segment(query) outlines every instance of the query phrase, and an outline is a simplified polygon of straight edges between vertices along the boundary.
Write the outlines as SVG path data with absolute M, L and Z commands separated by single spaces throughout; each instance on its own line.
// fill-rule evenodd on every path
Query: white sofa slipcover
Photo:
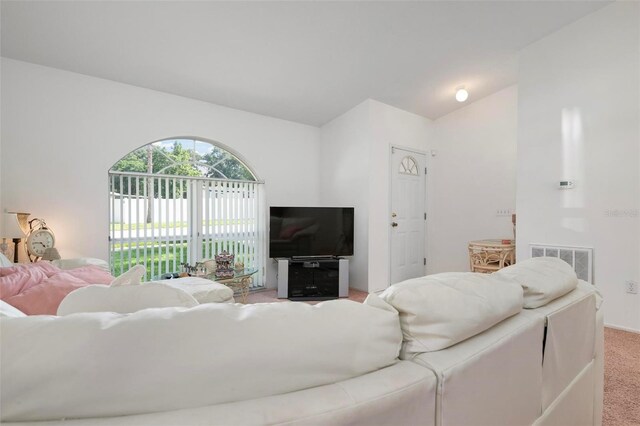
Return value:
M 594 406 L 594 385 L 596 370 L 595 365 L 595 361 L 591 361 L 567 386 L 536 421 L 533 425 L 538 426 L 597 425 L 602 423 L 596 420 Z
M 0 300 L 0 317 L 24 317 L 27 315 L 21 311 L 13 306 L 7 303 L 2 300 Z
M 433 426 L 435 419 L 435 399 L 431 398 L 435 394 L 436 378 L 430 371 L 408 361 L 401 361 L 396 364 L 367 374 L 340 382 L 284 394 L 208 406 L 145 414 L 103 418 L 79 419 L 68 419 L 64 421 L 20 422 L 2 423 L 7 426 L 146 426 L 277 425 L 414 425 Z
M 544 326 L 543 319 L 524 311 L 519 314 L 503 321 L 486 331 L 451 347 L 438 351 L 419 354 L 412 358 L 413 361 L 433 371 L 438 379 L 436 402 L 436 426 L 480 425 L 493 426 L 503 425 L 507 426 L 532 424 L 540 414 L 541 397 L 542 359 L 541 343 L 543 338 Z
M 546 325 L 546 338 L 544 348 L 542 407 L 543 414 L 536 424 L 545 425 L 553 424 L 562 426 L 566 423 L 566 419 L 573 418 L 574 424 L 591 424 L 600 425 L 602 421 L 604 378 L 604 325 L 603 314 L 601 309 L 602 299 L 593 285 L 580 280 L 575 290 L 544 306 L 527 311 L 544 318 Z M 592 414 L 586 413 L 583 407 L 592 407 Z
M 523 307 L 527 309 L 532 309 L 543 306 L 575 289 L 578 283 L 578 279 L 574 270 L 568 263 L 558 258 L 552 257 L 538 257 L 520 261 L 515 264 L 502 269 L 494 273 L 492 278 L 502 277 L 516 282 L 521 285 L 524 291 L 524 302 Z
M 314 306 L 302 303 L 242 304 L 205 304 L 188 309 L 178 308 L 148 309 L 127 315 L 104 313 L 77 314 L 64 317 L 36 316 L 21 318 L 2 318 L 0 411 L 3 421 L 25 421 L 130 415 L 197 407 L 268 396 L 343 381 L 396 363 L 402 337 L 396 312 L 372 307 L 350 301 L 331 301 Z
M 601 305 L 597 303 L 596 322 L 595 356 L 594 361 L 594 402 L 593 406 L 594 412 L 594 425 L 598 426 L 602 425 L 604 405 L 604 316 L 603 312 L 600 308 Z
M 544 319 L 546 327 L 544 347 L 543 374 L 542 411 L 546 410 L 551 404 L 594 359 L 595 353 L 596 307 L 594 286 L 582 281 L 574 291 L 561 297 L 546 305 L 530 311 Z
M 444 273 L 407 280 L 391 286 L 379 296 L 399 311 L 404 339 L 402 352 L 404 357 L 412 354 L 440 350 L 446 348 L 488 329 L 499 322 L 521 311 L 523 302 L 521 285 L 512 281 L 497 279 L 486 274 L 468 273 Z
M 204 306 L 187 309 L 152 309 L 129 315 L 81 314 L 60 318 L 53 317 L 1 319 L 2 333 L 0 364 L 2 416 L 23 420 L 25 414 L 47 420 L 34 425 L 78 426 L 83 425 L 191 425 L 306 424 L 431 425 L 533 424 L 543 426 L 600 425 L 602 416 L 603 360 L 602 310 L 595 312 L 595 337 L 591 343 L 560 339 L 569 323 L 576 336 L 589 336 L 593 314 L 593 288 L 582 282 L 574 291 L 540 308 L 522 311 L 479 334 L 443 350 L 411 355 L 413 358 L 363 373 L 350 368 L 379 358 L 368 352 L 398 350 L 400 336 L 397 328 L 395 334 L 379 330 L 389 325 L 380 317 L 373 321 L 365 315 L 353 322 L 348 306 L 328 318 L 346 318 L 338 323 L 320 325 L 307 317 L 307 308 L 252 308 L 211 323 L 209 316 L 200 316 Z M 567 376 L 547 378 L 544 363 L 562 365 L 573 357 L 586 366 L 573 368 Z M 74 401 L 94 417 L 60 420 L 59 401 L 67 404 Z M 234 368 L 229 360 L 232 353 L 246 361 L 261 358 L 263 376 L 256 376 L 251 364 Z M 369 308 L 392 316 L 399 326 L 396 310 L 379 298 L 371 297 Z M 88 345 L 91 349 L 77 370 L 68 362 L 57 363 L 66 353 L 75 356 Z M 109 410 L 121 402 L 123 407 L 142 414 L 101 417 L 96 410 Z M 234 402 L 209 403 L 210 392 L 236 396 Z M 212 344 L 208 328 L 238 329 L 247 331 L 220 334 Z M 254 309 L 266 309 L 272 314 L 265 324 L 250 312 Z M 7 397 L 25 402 L 26 407 L 6 411 Z M 261 397 L 238 392 L 238 386 L 262 388 Z M 158 375 L 142 374 L 135 368 L 148 353 L 142 372 L 159 371 Z M 309 350 L 313 351 L 311 365 L 298 359 Z M 93 327 L 99 324 L 104 340 L 95 340 Z M 137 349 L 118 354 L 115 349 L 140 344 Z M 311 387 L 315 375 L 320 376 L 327 384 Z M 309 324 L 319 332 L 308 334 L 298 331 Z M 208 365 L 221 362 L 227 366 L 219 372 Z M 355 376 L 344 379 L 336 377 L 346 369 Z M 354 303 L 342 300 L 327 303 L 337 306 Z M 219 305 L 207 305 L 221 312 L 229 312 Z M 107 387 L 96 391 L 92 380 Z M 198 321 L 179 321 L 184 314 Z M 543 395 L 547 392 L 547 407 L 543 412 Z M 198 347 L 194 342 L 203 336 L 207 338 Z M 37 369 L 26 366 L 37 358 Z M 285 365 L 293 364 L 294 371 L 285 372 Z M 79 386 L 91 391 L 79 396 Z M 169 381 L 176 389 L 158 385 Z M 294 374 L 302 368 L 311 375 Z M 204 356 L 196 347 L 208 348 Z M 81 324 L 90 317 L 90 328 Z M 157 322 L 157 316 L 171 321 Z M 40 345 L 38 338 L 50 339 Z M 277 306 L 302 305 L 296 302 Z M 323 310 L 327 302 L 315 306 Z M 347 358 L 352 364 L 338 363 Z M 50 354 L 46 350 L 59 344 Z M 172 346 L 165 356 L 165 346 Z M 44 384 L 50 391 L 39 389 Z M 158 389 L 149 391 L 153 383 Z

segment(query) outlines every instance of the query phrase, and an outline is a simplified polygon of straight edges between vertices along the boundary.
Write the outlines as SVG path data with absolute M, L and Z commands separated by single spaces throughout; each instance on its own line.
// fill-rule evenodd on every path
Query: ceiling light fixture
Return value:
M 456 92 L 455 97 L 458 102 L 465 102 L 468 98 L 469 95 L 467 91 L 464 87 L 461 87 L 456 90 Z

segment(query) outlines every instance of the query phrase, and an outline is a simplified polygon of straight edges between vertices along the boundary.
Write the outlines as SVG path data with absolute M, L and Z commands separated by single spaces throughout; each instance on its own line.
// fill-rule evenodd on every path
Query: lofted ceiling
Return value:
M 1 50 L 2 56 L 188 97 L 243 110 L 317 126 L 328 122 L 367 98 L 371 98 L 432 119 L 437 118 L 463 106 L 454 100 L 454 90 L 465 84 L 473 101 L 517 82 L 517 54 L 523 47 L 608 4 L 602 1 L 511 1 L 339 2 L 93 1 L 2 1 L 1 5 Z

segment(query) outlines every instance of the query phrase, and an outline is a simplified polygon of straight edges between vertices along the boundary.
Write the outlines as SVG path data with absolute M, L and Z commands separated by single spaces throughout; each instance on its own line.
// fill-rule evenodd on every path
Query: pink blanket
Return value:
M 0 268 L 0 298 L 28 315 L 35 315 L 42 314 L 55 315 L 59 305 L 66 295 L 76 289 L 92 284 L 109 284 L 114 278 L 111 274 L 96 266 L 88 266 L 67 270 L 62 270 L 52 265 L 47 261 L 27 264 L 21 264 L 11 267 Z

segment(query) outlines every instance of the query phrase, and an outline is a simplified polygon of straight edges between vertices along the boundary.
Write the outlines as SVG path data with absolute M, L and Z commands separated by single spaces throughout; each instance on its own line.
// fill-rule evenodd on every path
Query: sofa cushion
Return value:
M 522 310 L 522 289 L 517 283 L 483 274 L 467 273 L 443 273 L 408 280 L 391 286 L 379 296 L 399 311 L 404 338 L 403 351 L 409 354 L 414 353 L 436 351 L 453 345 L 485 330 L 508 317 L 516 314 Z
M 220 303 L 232 301 L 234 293 L 232 289 L 220 283 L 218 283 L 208 279 L 197 277 L 185 277 L 174 279 L 164 280 L 159 282 L 166 285 L 183 290 L 191 295 L 200 303 Z
M 545 305 L 551 301 L 566 294 L 575 289 L 578 283 L 578 279 L 574 270 L 569 264 L 559 258 L 549 257 L 538 257 L 522 261 L 510 266 L 497 271 L 495 275 L 518 282 L 522 287 L 524 291 L 524 308 L 529 309 L 536 308 Z
M 203 304 L 190 309 L 180 308 L 149 309 L 126 315 L 111 313 L 88 313 L 61 317 L 45 316 L 18 318 L 2 318 L 2 343 L 0 347 L 0 413 L 4 422 L 129 415 L 174 410 L 275 395 L 337 382 L 368 373 L 396 363 L 402 338 L 397 313 L 346 300 L 336 300 L 312 306 L 304 303 L 228 304 Z
M 197 301 L 190 295 L 182 290 L 160 283 L 148 283 L 141 285 L 125 285 L 121 286 L 97 285 L 90 285 L 70 292 L 62 301 L 58 307 L 57 314 L 62 315 L 85 312 L 105 312 L 130 313 L 149 308 L 178 307 L 192 307 L 198 305 Z

